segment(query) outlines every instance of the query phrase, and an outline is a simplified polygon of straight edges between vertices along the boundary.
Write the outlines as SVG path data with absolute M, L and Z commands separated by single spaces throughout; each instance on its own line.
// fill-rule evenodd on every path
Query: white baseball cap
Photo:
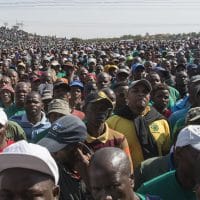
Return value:
M 176 147 L 183 147 L 189 145 L 190 145 L 194 148 L 198 150 L 200 150 L 200 125 L 190 125 L 182 129 L 178 135 L 178 137 L 176 143 Z
M 0 108 L 0 124 L 4 126 L 7 124 L 8 120 L 7 116 L 3 109 L 4 108 Z
M 56 163 L 55 161 L 49 152 L 46 148 L 36 144 L 29 143 L 25 140 L 21 140 L 21 141 L 15 143 L 11 145 L 4 149 L 2 154 L 0 154 L 0 172 L 7 169 L 14 168 L 21 168 L 28 169 L 40 172 L 46 174 L 50 176 L 54 179 L 56 185 L 58 184 L 59 174 L 58 168 Z

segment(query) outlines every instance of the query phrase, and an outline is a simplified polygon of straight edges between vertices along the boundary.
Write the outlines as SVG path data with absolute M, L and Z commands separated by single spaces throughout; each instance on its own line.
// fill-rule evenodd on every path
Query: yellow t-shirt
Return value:
M 128 142 L 132 160 L 134 164 L 134 167 L 137 167 L 144 159 L 142 149 L 136 133 L 135 125 L 134 125 L 133 121 L 119 116 L 115 115 L 110 117 L 107 121 L 108 126 L 113 129 L 119 132 L 124 134 Z M 157 120 L 153 122 L 149 125 L 150 131 L 152 134 L 157 144 L 159 156 L 165 155 L 169 150 L 170 148 L 170 131 L 168 123 L 165 119 L 160 119 L 162 120 Z M 149 111 L 149 110 L 150 109 L 146 110 Z M 145 114 L 147 113 L 146 111 Z

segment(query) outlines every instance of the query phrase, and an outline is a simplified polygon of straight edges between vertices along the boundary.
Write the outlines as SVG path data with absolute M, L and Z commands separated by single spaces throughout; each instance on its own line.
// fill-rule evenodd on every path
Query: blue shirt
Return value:
M 30 122 L 28 120 L 26 113 L 22 115 L 16 116 L 14 116 L 10 119 L 18 123 L 24 130 L 26 134 L 27 139 L 29 142 L 33 142 L 36 137 L 37 136 L 51 127 L 51 123 L 48 120 L 45 115 L 46 114 L 42 112 L 42 117 L 41 121 L 40 121 L 35 124 L 33 124 Z

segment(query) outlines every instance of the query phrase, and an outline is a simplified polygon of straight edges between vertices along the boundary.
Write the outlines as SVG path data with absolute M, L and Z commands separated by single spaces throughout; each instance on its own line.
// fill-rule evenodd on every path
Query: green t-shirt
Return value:
M 13 121 L 10 121 L 9 119 L 6 133 L 6 137 L 9 139 L 14 140 L 12 141 L 26 140 L 26 135 L 24 131 L 21 126 L 17 123 Z
M 8 117 L 9 118 L 14 115 L 21 115 L 25 113 L 25 112 L 24 108 L 20 108 L 16 107 L 16 104 L 14 104 L 8 108 L 4 110 Z
M 148 194 L 153 195 L 157 195 L 161 197 L 161 199 L 166 200 L 195 200 L 195 192 L 194 192 L 191 190 L 187 190 L 183 189 L 177 181 L 175 175 L 175 171 L 170 171 L 149 181 L 144 183 L 137 191 L 138 192 L 141 194 L 145 195 Z

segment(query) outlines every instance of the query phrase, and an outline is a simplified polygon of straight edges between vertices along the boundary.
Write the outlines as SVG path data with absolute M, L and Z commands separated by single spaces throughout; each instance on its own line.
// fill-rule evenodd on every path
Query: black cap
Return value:
M 87 129 L 85 125 L 82 120 L 81 120 L 77 117 L 72 115 L 68 115 L 59 119 L 53 123 L 47 135 L 42 139 L 38 142 L 38 144 L 45 147 L 51 152 L 57 152 L 61 150 L 67 146 L 71 144 L 74 144 L 85 141 L 87 136 Z

